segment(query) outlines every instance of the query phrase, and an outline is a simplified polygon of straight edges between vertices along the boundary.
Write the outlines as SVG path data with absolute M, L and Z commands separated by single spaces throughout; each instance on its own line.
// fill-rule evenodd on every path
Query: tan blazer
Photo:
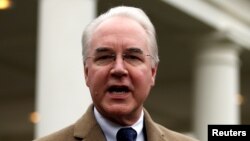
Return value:
M 88 109 L 86 113 L 74 124 L 61 130 L 47 136 L 34 140 L 35 141 L 106 141 L 105 137 L 101 129 L 94 116 L 93 108 L 92 104 Z M 147 139 L 147 141 L 198 141 L 196 140 L 176 132 L 170 130 L 154 122 L 151 118 L 149 114 L 146 110 L 144 110 L 145 120 L 145 124 Z

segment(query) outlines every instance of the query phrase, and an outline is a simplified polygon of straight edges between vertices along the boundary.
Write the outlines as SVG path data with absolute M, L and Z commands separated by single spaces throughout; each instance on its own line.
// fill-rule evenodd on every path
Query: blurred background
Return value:
M 153 89 L 145 106 L 155 120 L 170 129 L 187 134 L 205 140 L 206 124 L 250 124 L 250 47 L 250 0 L 229 0 L 225 1 L 209 0 L 158 0 L 154 1 L 148 0 L 76 0 L 72 1 L 62 0 L 0 0 L 0 123 L 0 141 L 28 141 L 55 131 L 72 123 L 82 115 L 91 101 L 83 79 L 81 57 L 81 34 L 85 26 L 96 16 L 110 8 L 119 5 L 126 5 L 135 6 L 143 9 L 151 19 L 156 29 L 159 49 L 160 63 L 158 71 L 156 85 Z

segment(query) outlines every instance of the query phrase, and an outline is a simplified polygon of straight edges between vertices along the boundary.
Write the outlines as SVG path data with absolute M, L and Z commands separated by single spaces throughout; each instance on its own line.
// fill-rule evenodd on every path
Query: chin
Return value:
M 130 106 L 125 104 L 112 104 L 114 105 L 109 105 L 109 106 L 104 109 L 106 109 L 106 113 L 109 114 L 121 116 L 123 115 L 127 115 L 131 114 L 133 107 Z

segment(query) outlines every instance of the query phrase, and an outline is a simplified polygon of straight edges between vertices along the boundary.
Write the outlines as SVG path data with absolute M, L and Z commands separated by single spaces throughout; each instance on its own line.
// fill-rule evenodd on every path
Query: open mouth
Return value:
M 112 86 L 108 88 L 108 92 L 114 94 L 122 94 L 130 92 L 130 91 L 129 87 L 125 86 Z

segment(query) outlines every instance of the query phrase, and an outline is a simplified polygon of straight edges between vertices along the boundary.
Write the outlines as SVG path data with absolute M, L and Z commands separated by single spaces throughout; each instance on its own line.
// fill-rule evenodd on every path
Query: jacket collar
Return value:
M 78 120 L 75 125 L 74 130 L 74 137 L 78 139 L 81 139 L 85 141 L 105 141 L 105 137 L 99 125 L 98 125 L 94 115 L 93 108 L 94 108 L 93 103 L 87 110 L 83 117 Z
M 163 131 L 160 129 L 158 124 L 154 122 L 149 114 L 146 109 L 144 109 L 145 125 L 146 134 L 147 138 L 148 141 L 167 141 L 163 138 L 165 138 L 164 135 Z
M 97 122 L 94 115 L 94 108 L 93 103 L 87 110 L 83 117 L 78 120 L 75 125 L 74 130 L 74 137 L 83 141 L 105 141 L 105 137 L 101 129 L 101 128 Z M 157 124 L 153 121 L 148 112 L 144 108 L 144 115 L 145 121 L 144 119 L 145 124 L 146 134 L 147 137 L 146 137 L 148 141 L 156 140 L 159 141 L 164 141 L 164 135 L 162 131 Z

